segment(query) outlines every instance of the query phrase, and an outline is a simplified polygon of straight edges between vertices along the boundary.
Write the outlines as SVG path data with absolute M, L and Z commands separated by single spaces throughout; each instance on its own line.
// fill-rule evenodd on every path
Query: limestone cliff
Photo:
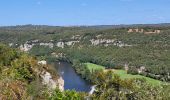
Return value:
M 49 72 L 45 71 L 44 70 L 41 74 L 42 82 L 42 84 L 47 85 L 50 89 L 54 89 L 58 87 L 62 92 L 64 89 L 64 79 L 63 81 L 62 77 L 57 78 L 59 79 L 53 77 Z

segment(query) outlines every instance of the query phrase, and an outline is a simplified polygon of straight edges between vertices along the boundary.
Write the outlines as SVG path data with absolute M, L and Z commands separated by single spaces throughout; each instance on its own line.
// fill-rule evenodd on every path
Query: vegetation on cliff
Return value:
M 45 66 L 41 66 L 37 64 L 37 58 L 29 56 L 28 54 L 38 57 L 38 59 L 54 60 L 59 59 L 68 61 L 72 63 L 77 73 L 81 74 L 82 77 L 88 80 L 97 85 L 97 91 L 90 97 L 94 99 L 99 99 L 103 100 L 103 98 L 112 99 L 148 99 L 154 100 L 155 99 L 169 99 L 169 85 L 151 86 L 147 83 L 145 79 L 137 79 L 140 75 L 152 78 L 157 80 L 169 82 L 170 80 L 170 61 L 170 34 L 169 25 L 145 25 L 119 26 L 107 26 L 77 27 L 69 27 L 39 26 L 25 25 L 27 26 L 3 27 L 0 28 L 0 42 L 8 44 L 12 47 L 16 48 L 20 48 L 21 45 L 25 44 L 29 46 L 32 45 L 27 54 L 3 45 L 0 46 L 0 87 L 2 87 L 0 91 L 0 97 L 7 99 L 11 97 L 15 99 L 20 98 L 36 98 L 45 99 L 54 97 L 56 100 L 56 93 L 60 93 L 62 98 L 66 97 L 67 92 L 61 92 L 57 90 L 54 92 L 49 92 L 47 88 L 38 84 L 42 83 L 41 82 L 40 76 L 37 70 L 41 70 L 45 69 L 51 71 Z M 87 68 L 88 62 L 90 63 L 97 64 L 103 66 L 107 69 L 116 69 L 120 77 L 114 75 L 110 72 L 95 71 L 93 65 Z M 143 29 L 147 31 L 160 30 L 159 34 L 146 34 L 137 32 L 133 32 L 127 33 L 130 28 L 139 29 Z M 76 92 L 72 91 L 68 91 L 70 94 L 77 95 L 77 97 L 85 97 L 80 94 Z M 124 80 L 125 75 L 129 76 L 127 77 L 137 76 L 136 79 L 132 79 Z M 127 66 L 127 73 L 122 72 L 125 68 Z M 72 41 L 79 41 L 77 42 L 72 44 Z M 145 69 L 140 71 L 140 68 Z M 52 96 L 51 93 L 55 93 Z
M 29 55 L 14 49 L 12 49 L 4 45 L 0 45 L 0 72 L 1 70 L 0 77 L 0 99 L 5 100 L 30 100 L 34 99 L 39 100 L 61 100 L 59 99 L 66 100 L 81 100 L 89 98 L 96 100 L 115 100 L 113 99 L 120 100 L 120 99 L 127 100 L 161 100 L 168 100 L 170 95 L 170 87 L 167 83 L 167 85 L 153 86 L 149 84 L 143 79 L 127 79 L 125 80 L 116 75 L 111 71 L 107 71 L 103 72 L 102 70 L 93 70 L 92 74 L 89 70 L 88 72 L 90 76 L 87 77 L 91 80 L 92 83 L 96 85 L 96 88 L 94 94 L 90 95 L 86 93 L 73 91 L 64 91 L 62 92 L 57 88 L 53 90 L 49 89 L 46 85 L 43 85 L 41 81 L 43 79 L 40 77 L 41 72 L 45 69 L 49 71 L 50 71 L 49 67 L 40 65 L 37 62 L 36 58 L 34 57 L 29 56 Z M 79 69 L 78 71 L 82 72 L 85 69 Z M 84 75 L 88 73 L 85 70 Z M 78 61 L 73 61 L 76 63 L 78 64 Z M 85 65 L 86 68 L 86 64 L 82 64 Z
M 58 79 L 59 76 L 51 70 L 50 71 L 50 66 L 42 65 L 38 64 L 37 62 L 38 62 L 35 57 L 32 57 L 27 54 L 14 49 L 12 49 L 4 45 L 0 44 L 0 88 L 0 99 L 5 100 L 24 100 L 41 99 L 41 100 L 46 98 L 47 97 L 43 94 L 50 93 L 50 92 L 49 88 L 44 84 L 41 82 L 43 81 L 41 76 L 44 74 L 42 73 L 47 71 L 49 72 L 54 76 L 52 77 Z

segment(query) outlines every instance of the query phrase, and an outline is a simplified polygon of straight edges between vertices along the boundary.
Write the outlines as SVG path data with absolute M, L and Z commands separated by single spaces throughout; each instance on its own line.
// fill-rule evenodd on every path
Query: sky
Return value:
M 166 23 L 170 23 L 170 0 L 0 0 L 0 26 L 19 25 L 31 24 L 38 25 L 49 25 L 60 26 L 81 25 L 108 25 L 129 24 L 145 24 Z

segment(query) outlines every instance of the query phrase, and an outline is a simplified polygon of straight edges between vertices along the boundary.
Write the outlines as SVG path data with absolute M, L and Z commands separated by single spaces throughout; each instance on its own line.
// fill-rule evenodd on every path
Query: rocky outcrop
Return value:
M 121 41 L 116 40 L 112 39 L 92 39 L 90 40 L 92 45 L 96 46 L 97 45 L 101 45 L 101 44 L 107 47 L 107 46 L 112 45 L 120 47 L 122 47 L 133 46 L 131 45 L 126 44 Z
M 47 61 L 43 60 L 42 61 L 38 61 L 38 64 L 41 65 L 47 65 Z
M 24 44 L 19 47 L 21 51 L 27 52 L 28 51 L 34 46 L 34 44 L 30 44 L 32 45 L 26 43 Z
M 53 52 L 52 54 L 51 52 L 51 56 L 58 58 L 62 58 L 66 56 L 65 55 L 64 53 L 57 53 Z
M 64 91 L 64 81 L 62 77 L 61 77 L 57 80 L 58 84 L 58 88 L 62 91 Z
M 79 39 L 79 41 L 82 37 L 79 35 L 74 35 L 70 38 L 75 40 Z
M 58 47 L 64 48 L 64 42 L 59 42 L 55 45 Z
M 35 72 L 38 73 L 39 77 L 40 76 L 42 84 L 45 85 L 50 89 L 54 89 L 58 88 L 62 91 L 64 91 L 64 81 L 61 76 L 59 76 L 56 72 L 55 75 L 53 71 L 52 73 L 52 68 L 50 71 L 50 66 L 47 65 L 47 61 L 43 60 L 42 61 L 38 61 L 38 65 L 39 65 L 44 69 L 39 70 L 41 69 L 36 69 Z
M 90 92 L 89 93 L 91 96 L 96 90 L 96 86 L 98 85 L 93 85 L 91 88 Z
M 41 75 L 42 81 L 42 83 L 47 86 L 51 89 L 54 89 L 58 87 L 61 91 L 64 91 L 64 79 L 63 81 L 62 77 L 60 77 L 57 79 L 53 78 L 51 74 L 49 72 L 45 71 L 44 72 L 43 71 Z
M 52 43 L 40 43 L 40 46 L 48 46 L 49 48 L 53 48 L 54 46 L 54 44 Z
M 107 44 L 109 44 L 114 42 L 116 40 L 112 39 L 95 39 L 97 40 L 94 39 L 89 40 L 91 41 L 92 45 Z
M 75 44 L 75 43 L 79 43 L 79 41 L 69 41 L 64 43 L 68 46 L 71 46 Z

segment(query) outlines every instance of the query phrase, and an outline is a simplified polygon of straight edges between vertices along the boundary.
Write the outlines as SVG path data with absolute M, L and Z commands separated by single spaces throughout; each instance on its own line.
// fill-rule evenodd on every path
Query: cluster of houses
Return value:
M 151 34 L 158 34 L 162 31 L 161 30 L 157 30 L 149 31 L 145 31 L 144 29 L 140 29 L 136 28 L 137 29 L 130 29 L 129 28 L 128 33 L 133 33 L 134 32 L 138 33 Z

